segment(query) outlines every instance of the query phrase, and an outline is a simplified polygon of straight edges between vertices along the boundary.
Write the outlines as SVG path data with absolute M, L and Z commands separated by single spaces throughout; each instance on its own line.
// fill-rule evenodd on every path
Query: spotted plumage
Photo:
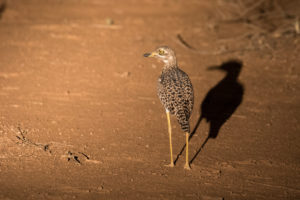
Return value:
M 176 66 L 171 66 L 173 67 L 168 67 L 162 71 L 162 73 L 159 78 L 157 86 L 158 92 L 158 96 L 165 109 L 169 111 L 170 113 L 175 115 L 181 127 L 184 132 L 190 132 L 189 120 L 193 107 L 193 88 L 190 80 L 187 74 Z

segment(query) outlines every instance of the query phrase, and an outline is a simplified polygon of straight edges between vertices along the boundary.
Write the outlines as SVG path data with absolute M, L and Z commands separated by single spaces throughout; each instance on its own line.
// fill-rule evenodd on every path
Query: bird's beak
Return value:
M 145 52 L 144 57 L 153 57 L 159 54 L 155 53 L 157 52 L 154 52 L 150 53 L 146 53 Z

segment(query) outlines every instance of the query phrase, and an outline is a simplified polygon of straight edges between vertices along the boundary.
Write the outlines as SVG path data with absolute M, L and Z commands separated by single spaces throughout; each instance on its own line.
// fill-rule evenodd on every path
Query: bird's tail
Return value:
M 176 113 L 175 112 L 178 121 L 180 125 L 182 130 L 185 132 L 191 133 L 190 132 L 189 117 L 188 113 L 183 109 L 178 110 Z

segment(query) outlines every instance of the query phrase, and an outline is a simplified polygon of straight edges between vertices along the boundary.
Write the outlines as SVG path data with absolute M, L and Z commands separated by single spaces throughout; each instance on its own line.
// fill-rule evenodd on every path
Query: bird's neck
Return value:
M 167 57 L 162 60 L 164 64 L 163 70 L 164 69 L 178 68 L 177 67 L 177 61 L 175 56 L 171 56 Z
M 175 57 L 170 57 L 168 58 L 164 60 L 163 59 L 164 64 L 163 71 L 165 71 L 171 69 L 178 68 L 177 63 L 177 61 Z
M 177 65 L 173 65 L 165 64 L 162 70 L 164 72 L 174 69 L 178 68 L 178 66 Z

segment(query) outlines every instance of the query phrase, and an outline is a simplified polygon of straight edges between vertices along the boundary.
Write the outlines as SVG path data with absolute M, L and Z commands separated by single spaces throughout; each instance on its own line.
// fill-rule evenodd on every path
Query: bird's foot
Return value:
M 191 170 L 191 168 L 189 164 L 187 162 L 184 167 L 185 170 Z
M 163 165 L 166 167 L 174 167 L 174 163 L 172 161 L 171 163 L 167 165 Z

